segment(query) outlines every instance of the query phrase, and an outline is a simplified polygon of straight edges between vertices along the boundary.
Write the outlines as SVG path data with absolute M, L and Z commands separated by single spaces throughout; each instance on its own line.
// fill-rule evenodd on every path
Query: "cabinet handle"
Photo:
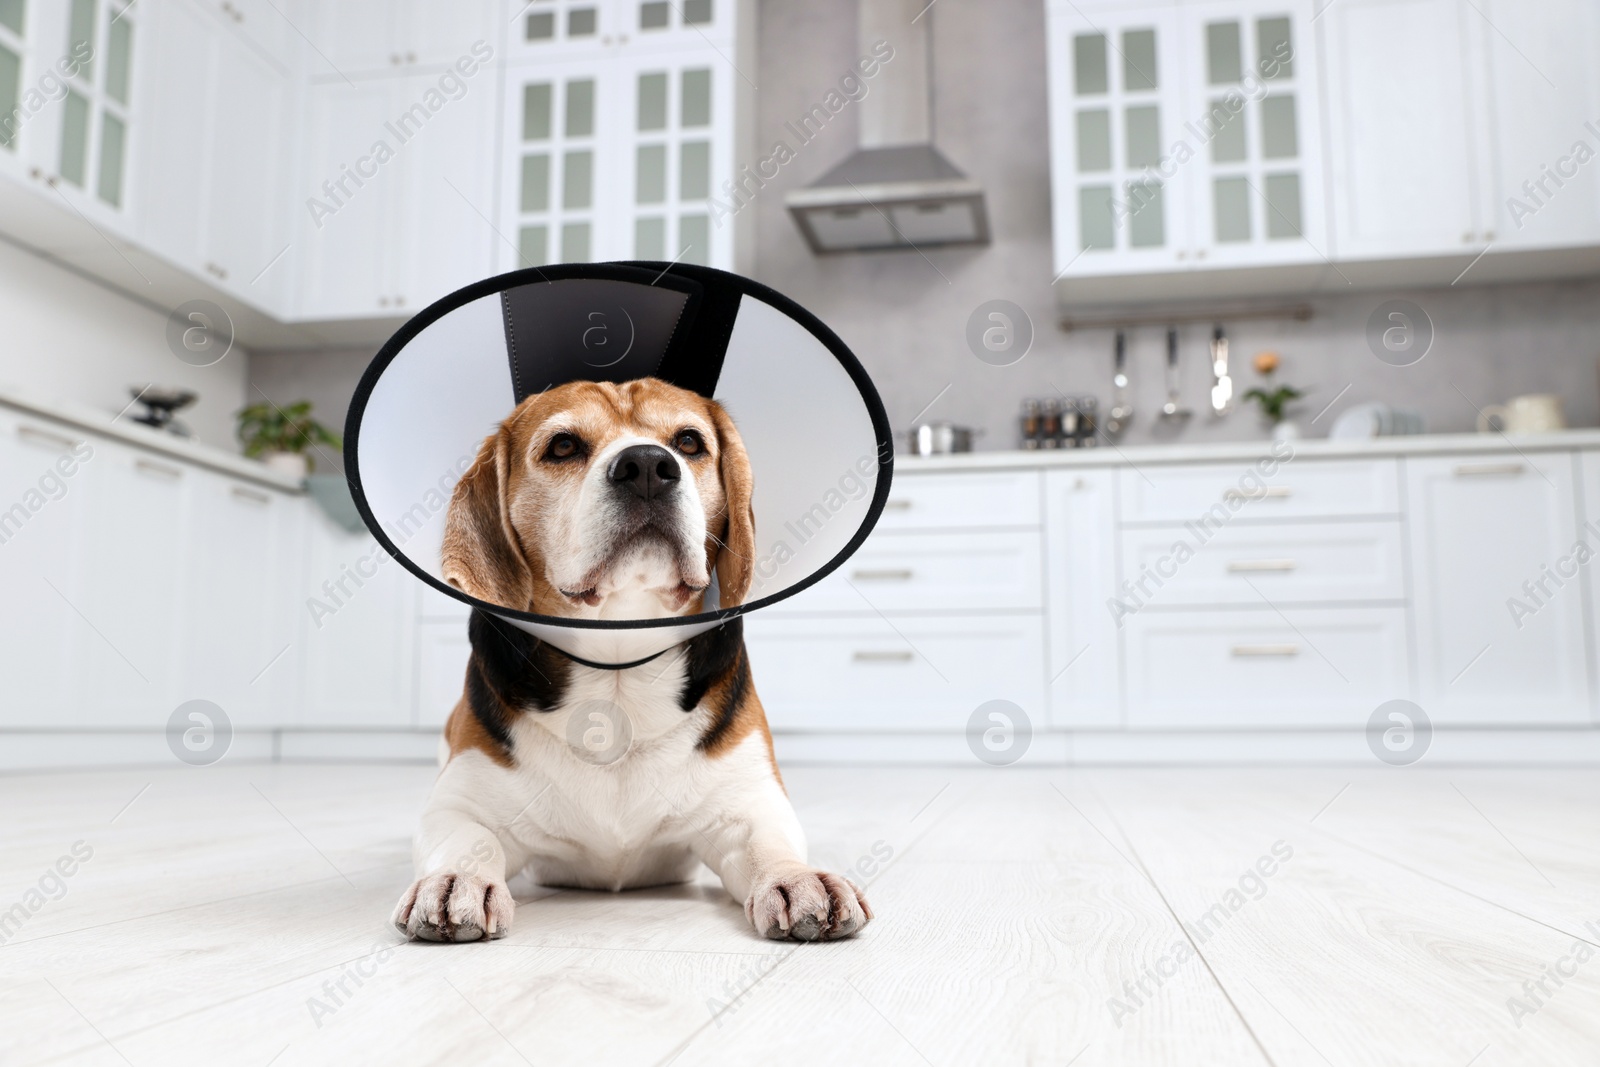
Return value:
M 1286 498 L 1292 496 L 1292 488 L 1288 486 L 1268 486 L 1264 490 L 1254 493 L 1246 493 L 1237 489 L 1229 489 L 1223 495 L 1224 501 L 1237 499 L 1252 500 L 1266 498 Z
M 1280 645 L 1233 645 L 1230 653 L 1236 657 L 1291 657 L 1299 654 L 1299 646 L 1292 644 Z
M 1292 559 L 1266 559 L 1262 560 L 1231 561 L 1226 568 L 1231 573 L 1262 572 L 1283 572 L 1292 571 L 1297 568 L 1297 562 Z
M 909 510 L 912 506 L 912 501 L 908 499 L 890 499 L 885 502 L 884 507 L 885 510 L 895 510 L 902 511 Z
M 903 650 L 886 651 L 868 650 L 858 650 L 853 653 L 852 659 L 856 662 L 911 662 L 914 658 L 912 652 Z
M 144 458 L 137 458 L 134 465 L 138 470 L 174 479 L 181 478 L 183 472 L 181 468 L 158 463 Z
M 908 568 L 898 569 L 890 568 L 888 569 L 860 569 L 853 571 L 852 577 L 858 580 L 875 581 L 907 581 L 913 579 L 913 571 Z
M 24 424 L 17 427 L 18 436 L 25 439 L 30 438 L 40 441 L 60 446 L 69 451 L 77 447 L 79 442 L 67 436 Z
M 263 505 L 269 504 L 271 500 L 270 496 L 264 492 L 236 485 L 230 487 L 232 495 L 239 498 Z
M 1500 463 L 1461 464 L 1455 466 L 1453 472 L 1455 476 L 1517 475 L 1523 473 L 1525 465 L 1519 462 L 1502 462 Z

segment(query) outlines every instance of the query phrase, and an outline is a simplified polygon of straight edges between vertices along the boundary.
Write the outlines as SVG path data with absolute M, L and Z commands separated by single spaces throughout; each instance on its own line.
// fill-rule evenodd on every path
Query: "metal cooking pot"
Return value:
M 925 456 L 969 452 L 973 451 L 973 438 L 982 432 L 948 422 L 932 422 L 918 425 L 907 433 L 908 453 L 915 456 Z

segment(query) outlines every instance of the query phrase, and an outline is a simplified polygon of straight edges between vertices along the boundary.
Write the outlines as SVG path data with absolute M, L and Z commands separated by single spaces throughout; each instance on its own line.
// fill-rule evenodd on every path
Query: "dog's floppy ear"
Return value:
M 715 565 L 718 582 L 720 608 L 741 604 L 749 590 L 753 574 L 756 548 L 752 505 L 753 477 L 747 452 L 732 419 L 720 405 L 713 402 L 710 407 L 718 438 L 720 461 L 720 475 L 725 494 L 726 528 L 722 534 Z
M 519 610 L 529 610 L 532 597 L 532 573 L 511 523 L 509 504 L 512 435 L 505 426 L 483 443 L 473 464 L 455 488 L 448 511 L 442 551 L 442 573 L 446 580 L 469 594 L 487 602 Z

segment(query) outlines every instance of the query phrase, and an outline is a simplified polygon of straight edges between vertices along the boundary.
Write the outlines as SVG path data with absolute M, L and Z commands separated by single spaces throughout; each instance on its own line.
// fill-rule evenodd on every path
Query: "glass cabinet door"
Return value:
M 1316 261 L 1327 252 L 1324 230 L 1325 209 L 1318 167 L 1320 135 L 1313 101 L 1316 55 L 1308 5 L 1246 2 L 1186 8 L 1185 42 L 1189 50 L 1185 60 L 1188 103 L 1184 132 L 1196 147 L 1191 188 L 1195 247 L 1191 252 L 1197 259 L 1241 264 Z
M 1052 56 L 1052 125 L 1057 271 L 1066 275 L 1173 268 L 1187 243 L 1181 161 L 1172 151 L 1179 132 L 1181 89 L 1180 47 L 1176 9 L 1093 11 L 1089 16 L 1071 7 L 1051 11 L 1049 48 Z

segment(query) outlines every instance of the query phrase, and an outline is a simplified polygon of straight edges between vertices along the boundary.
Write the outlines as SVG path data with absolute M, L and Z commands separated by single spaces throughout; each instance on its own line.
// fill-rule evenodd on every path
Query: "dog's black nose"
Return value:
M 608 470 L 608 477 L 613 486 L 648 501 L 656 498 L 675 488 L 680 478 L 678 462 L 665 448 L 655 445 L 635 445 L 624 449 L 615 456 Z

